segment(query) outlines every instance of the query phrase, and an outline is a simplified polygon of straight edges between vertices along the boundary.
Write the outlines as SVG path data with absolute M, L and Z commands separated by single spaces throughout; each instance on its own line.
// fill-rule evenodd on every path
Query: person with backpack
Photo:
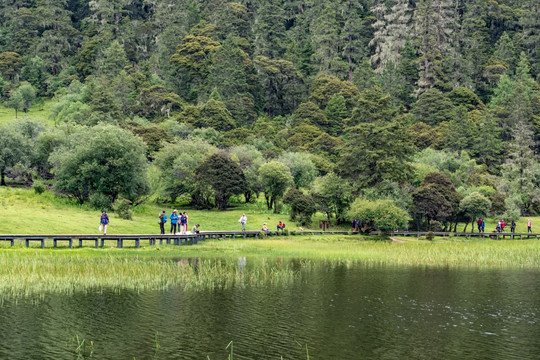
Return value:
M 179 218 L 178 214 L 176 209 L 174 209 L 170 216 L 171 225 L 171 229 L 170 230 L 171 234 L 176 234 L 177 230 L 177 225 Z
M 513 220 L 512 219 L 511 226 L 511 233 L 515 233 L 516 226 L 516 222 Z
M 481 232 L 485 232 L 485 221 L 483 218 L 482 221 Z
M 160 234 L 164 235 L 165 233 L 165 226 L 164 228 L 166 221 L 167 223 L 167 217 L 164 209 L 161 214 L 160 212 L 159 216 L 159 220 L 158 222 L 160 226 Z
M 482 224 L 483 220 L 480 218 L 477 220 L 478 232 L 482 232 Z
M 527 231 L 528 233 L 532 233 L 532 223 L 530 219 L 528 219 L 527 226 Z

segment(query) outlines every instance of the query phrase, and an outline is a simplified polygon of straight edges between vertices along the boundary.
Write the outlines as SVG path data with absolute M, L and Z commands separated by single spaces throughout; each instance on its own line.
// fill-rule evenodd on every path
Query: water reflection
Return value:
M 160 359 L 227 359 L 225 345 L 234 340 L 235 357 L 241 359 L 306 359 L 306 344 L 312 359 L 479 359 L 533 359 L 540 353 L 540 286 L 536 280 L 538 272 L 529 271 L 440 269 L 366 266 L 349 262 L 307 264 L 297 259 L 274 260 L 300 272 L 298 281 L 277 285 L 185 290 L 176 286 L 167 291 L 132 292 L 124 291 L 119 293 L 99 292 L 66 296 L 48 295 L 38 302 L 30 300 L 6 301 L 0 309 L 0 359 L 73 359 L 76 346 L 70 341 L 75 335 L 95 343 L 95 359 L 153 358 L 155 332 L 160 334 Z M 261 259 L 236 258 L 238 272 L 257 267 Z M 195 268 L 200 267 L 201 259 L 178 259 Z

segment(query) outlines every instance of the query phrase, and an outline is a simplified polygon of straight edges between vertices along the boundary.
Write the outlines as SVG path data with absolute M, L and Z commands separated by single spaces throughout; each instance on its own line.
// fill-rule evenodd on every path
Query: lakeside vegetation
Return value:
M 276 285 L 289 283 L 301 279 L 303 273 L 317 266 L 345 265 L 350 266 L 395 266 L 462 267 L 484 269 L 524 269 L 537 270 L 540 265 L 540 248 L 537 241 L 508 241 L 449 239 L 435 243 L 423 240 L 404 239 L 404 243 L 378 241 L 359 236 L 351 237 L 335 236 L 312 236 L 254 240 L 211 240 L 192 247 L 164 246 L 134 248 L 74 249 L 37 249 L 17 248 L 0 250 L 0 293 L 4 297 L 14 297 L 42 295 L 52 292 L 69 293 L 79 291 L 162 290 L 174 286 L 180 286 L 186 289 L 210 289 L 214 287 Z

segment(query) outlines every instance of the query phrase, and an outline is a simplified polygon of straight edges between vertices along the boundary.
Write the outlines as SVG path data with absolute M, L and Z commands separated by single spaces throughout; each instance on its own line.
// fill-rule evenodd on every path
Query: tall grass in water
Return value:
M 47 254 L 40 256 L 38 251 L 36 256 L 19 256 L 14 252 L 0 252 L 0 297 L 13 298 L 40 295 L 52 292 L 57 293 L 72 293 L 76 291 L 98 291 L 102 290 L 119 291 L 124 289 L 136 291 L 153 290 L 162 290 L 175 286 L 193 289 L 201 288 L 210 289 L 232 287 L 230 286 L 243 287 L 248 285 L 283 284 L 289 283 L 298 277 L 298 271 L 292 269 L 290 265 L 261 261 L 253 266 L 240 266 L 237 259 L 215 260 L 211 259 L 177 260 L 158 258 L 134 258 L 112 256 L 88 257 Z

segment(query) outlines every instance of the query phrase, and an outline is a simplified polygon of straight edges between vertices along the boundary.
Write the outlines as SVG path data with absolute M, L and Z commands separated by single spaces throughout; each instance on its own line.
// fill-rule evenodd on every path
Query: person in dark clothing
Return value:
M 177 230 L 177 225 L 179 218 L 178 214 L 176 209 L 174 209 L 170 216 L 171 224 L 171 228 L 170 230 L 171 234 L 176 234 Z
M 165 224 L 167 221 L 167 217 L 165 211 L 164 209 L 159 215 L 159 220 L 158 222 L 160 226 L 160 234 L 165 234 Z
M 516 228 L 516 224 L 514 220 L 512 220 L 511 225 L 511 232 L 514 233 Z
M 109 223 L 109 218 L 105 210 L 102 210 L 102 216 L 101 214 L 100 224 L 103 230 L 104 234 L 105 235 L 106 235 L 107 229 L 107 227 Z

